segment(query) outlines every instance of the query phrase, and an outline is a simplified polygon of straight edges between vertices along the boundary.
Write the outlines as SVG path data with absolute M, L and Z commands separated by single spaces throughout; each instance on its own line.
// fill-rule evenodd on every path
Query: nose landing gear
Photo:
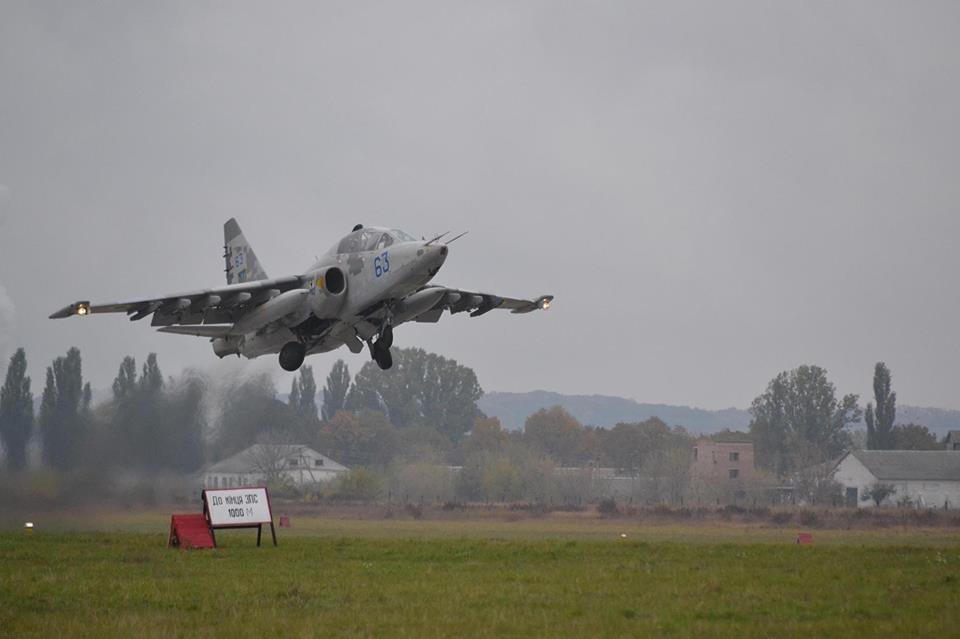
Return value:
M 371 347 L 372 358 L 382 370 L 386 370 L 392 368 L 392 355 L 389 348 L 382 345 L 383 344 L 379 341 L 372 344 Z
M 279 362 L 282 369 L 291 372 L 296 371 L 302 364 L 306 354 L 306 348 L 303 343 L 291 341 L 284 345 L 281 350 L 279 356 Z
M 392 355 L 390 349 L 393 342 L 393 332 L 392 328 L 389 324 L 385 324 L 377 340 L 371 343 L 370 347 L 372 358 L 383 371 L 392 368 Z

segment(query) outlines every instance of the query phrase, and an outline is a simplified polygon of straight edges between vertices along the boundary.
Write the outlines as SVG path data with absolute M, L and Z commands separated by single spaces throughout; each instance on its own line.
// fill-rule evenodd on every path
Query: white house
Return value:
M 205 488 L 217 488 L 256 485 L 265 482 L 268 477 L 273 476 L 290 481 L 297 486 L 314 484 L 330 481 L 348 469 L 344 466 L 307 446 L 299 445 L 286 445 L 258 444 L 203 469 L 201 473 L 201 480 Z
M 884 501 L 882 505 L 893 505 L 905 499 L 918 506 L 960 508 L 960 452 L 946 451 L 876 450 L 862 450 L 849 452 L 837 464 L 832 477 L 843 486 L 847 504 L 862 507 L 870 507 L 875 505 L 871 499 L 862 500 L 873 485 L 880 483 L 892 486 L 896 491 Z
M 946 438 L 946 449 L 952 451 L 956 451 L 960 452 L 960 430 L 950 430 Z

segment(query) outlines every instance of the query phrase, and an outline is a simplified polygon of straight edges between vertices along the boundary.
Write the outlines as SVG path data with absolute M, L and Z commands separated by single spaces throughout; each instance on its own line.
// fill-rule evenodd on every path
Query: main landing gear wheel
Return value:
M 393 330 L 391 325 L 387 324 L 383 329 L 381 334 L 376 343 L 381 344 L 387 349 L 392 348 L 393 340 Z
M 306 353 L 306 348 L 301 342 L 289 342 L 282 347 L 279 356 L 279 362 L 282 369 L 291 372 L 296 371 L 303 363 Z
M 381 339 L 376 342 L 371 346 L 372 356 L 374 360 L 382 370 L 386 370 L 392 368 L 392 355 L 389 347 L 385 341 Z

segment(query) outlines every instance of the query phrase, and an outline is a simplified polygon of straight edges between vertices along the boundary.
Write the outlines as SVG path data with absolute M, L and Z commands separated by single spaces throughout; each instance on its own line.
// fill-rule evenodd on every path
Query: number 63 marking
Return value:
M 374 268 L 375 276 L 378 278 L 385 274 L 389 271 L 390 265 L 389 266 L 388 252 L 385 251 L 374 258 Z

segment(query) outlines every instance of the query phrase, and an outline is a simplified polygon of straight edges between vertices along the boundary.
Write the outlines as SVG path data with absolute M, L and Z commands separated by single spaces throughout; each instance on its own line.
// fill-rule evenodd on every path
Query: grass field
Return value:
M 547 636 L 957 636 L 960 625 L 960 541 L 955 530 L 816 531 L 814 546 L 791 544 L 795 531 L 745 526 L 648 525 L 636 522 L 590 518 L 534 518 L 515 521 L 437 521 L 301 518 L 281 534 L 279 547 L 255 548 L 255 531 L 219 533 L 220 548 L 214 551 L 175 551 L 164 548 L 167 517 L 162 513 L 116 513 L 93 518 L 64 515 L 48 517 L 34 534 L 10 531 L 0 534 L 0 636 L 111 636 L 122 635 L 177 636 Z

